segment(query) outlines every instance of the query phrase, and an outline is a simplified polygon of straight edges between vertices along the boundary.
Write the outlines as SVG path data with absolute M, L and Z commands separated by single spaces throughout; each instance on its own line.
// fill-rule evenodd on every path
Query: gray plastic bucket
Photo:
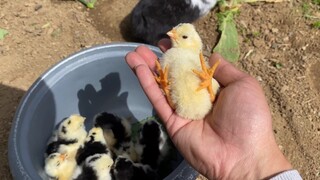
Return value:
M 43 169 L 44 161 L 44 153 L 48 139 L 56 125 L 64 118 L 72 114 L 78 113 L 86 117 L 86 127 L 92 126 L 92 119 L 95 114 L 103 111 L 107 111 L 118 114 L 124 117 L 130 117 L 137 120 L 143 119 L 154 114 L 153 108 L 141 88 L 137 79 L 124 60 L 125 55 L 136 48 L 140 44 L 134 43 L 113 43 L 94 47 L 87 49 L 70 56 L 54 66 L 38 78 L 24 96 L 16 112 L 10 134 L 9 141 L 9 163 L 11 172 L 14 179 L 30 179 L 34 180 L 43 179 L 47 179 Z M 165 178 L 180 180 L 195 179 L 199 174 L 183 160 L 174 171 Z M 148 46 L 160 57 L 162 53 L 159 49 L 153 46 Z

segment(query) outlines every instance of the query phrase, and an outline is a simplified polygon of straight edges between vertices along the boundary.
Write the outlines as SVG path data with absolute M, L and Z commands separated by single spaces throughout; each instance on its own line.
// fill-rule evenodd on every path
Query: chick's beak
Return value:
M 62 154 L 59 156 L 60 160 L 64 161 L 66 159 L 67 155 L 66 154 Z
M 176 40 L 178 38 L 177 31 L 174 29 L 170 30 L 172 31 L 167 32 L 167 34 L 171 39 Z

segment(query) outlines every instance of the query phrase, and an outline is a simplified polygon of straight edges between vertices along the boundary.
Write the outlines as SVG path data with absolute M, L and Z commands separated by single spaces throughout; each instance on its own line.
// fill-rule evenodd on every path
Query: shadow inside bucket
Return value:
M 92 127 L 94 117 L 98 114 L 105 111 L 116 114 L 123 117 L 132 119 L 131 118 L 135 121 L 134 117 L 132 113 L 129 109 L 127 101 L 128 96 L 128 92 L 120 92 L 121 88 L 120 78 L 119 73 L 110 73 L 100 80 L 101 90 L 96 90 L 92 84 L 87 84 L 83 89 L 79 90 L 77 95 L 79 100 L 78 105 L 79 111 L 82 116 L 86 117 L 86 127 Z

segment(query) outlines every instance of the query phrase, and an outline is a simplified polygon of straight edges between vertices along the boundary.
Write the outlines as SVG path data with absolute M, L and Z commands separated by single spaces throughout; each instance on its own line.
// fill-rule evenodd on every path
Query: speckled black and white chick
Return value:
M 74 170 L 76 169 L 76 161 L 73 159 L 69 159 L 68 154 L 52 153 L 45 159 L 45 165 L 44 169 L 49 178 L 49 179 L 60 180 L 69 180 L 72 178 Z
M 104 138 L 102 129 L 99 127 L 93 127 L 89 132 L 87 137 L 84 143 L 79 149 L 76 156 L 77 164 L 80 165 L 90 156 L 97 154 L 105 154 L 111 157 L 112 157 L 111 153 L 107 146 L 106 142 Z
M 162 129 L 160 124 L 154 120 L 152 120 L 147 122 L 142 126 L 137 143 L 135 145 L 135 149 L 137 154 L 138 160 L 138 162 L 140 162 L 143 164 L 150 165 L 152 169 L 157 169 L 159 165 L 163 159 L 167 154 L 169 150 L 167 135 L 166 134 Z
M 58 152 L 59 152 L 59 148 L 61 148 L 61 146 L 68 145 L 74 145 L 78 143 L 77 139 L 68 140 L 60 139 L 59 141 L 56 135 L 53 135 L 53 139 L 52 137 L 48 142 L 47 149 L 46 147 L 45 157 L 46 157 L 53 153 Z
M 48 145 L 46 151 L 46 156 L 56 152 L 64 153 L 68 153 L 69 157 L 74 157 L 79 147 L 83 144 L 85 139 L 87 135 L 84 124 L 85 118 L 79 115 L 74 114 L 62 121 L 58 128 L 53 134 L 51 138 L 48 143 Z
M 216 4 L 217 0 L 140 0 L 132 12 L 131 19 L 131 28 L 133 33 L 135 37 L 146 43 L 156 45 L 161 38 L 166 37 L 166 33 L 175 26 L 181 23 L 189 23 L 193 22 L 200 17 L 208 13 Z
M 76 177 L 72 178 L 75 180 L 110 180 L 112 179 L 111 172 L 111 168 L 114 162 L 112 158 L 107 154 L 97 154 L 87 157 L 83 165 L 81 174 Z
M 97 127 L 101 127 L 103 130 L 104 136 L 108 146 L 112 151 L 115 155 L 126 155 L 130 157 L 133 161 L 136 161 L 136 155 L 133 144 L 131 140 L 131 125 L 129 121 L 129 120 L 116 116 L 113 114 L 105 112 L 98 114 L 95 118 L 95 126 Z
M 140 163 L 136 163 L 132 162 L 129 158 L 121 156 L 118 156 L 114 163 L 112 171 L 113 179 L 116 180 L 158 180 L 157 175 L 153 169 L 148 165 L 144 165 Z

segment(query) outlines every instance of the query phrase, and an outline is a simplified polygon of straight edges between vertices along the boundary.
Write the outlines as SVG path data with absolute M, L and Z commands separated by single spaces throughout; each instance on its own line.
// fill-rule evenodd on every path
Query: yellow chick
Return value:
M 112 179 L 111 174 L 111 169 L 114 162 L 112 158 L 107 154 L 95 154 L 95 155 L 88 157 L 85 162 L 84 167 L 88 168 L 92 168 L 96 174 L 91 178 L 86 178 L 89 179 L 106 180 L 110 180 Z
M 112 175 L 111 173 L 114 161 L 110 155 L 103 153 L 101 154 L 95 154 L 86 158 L 81 170 L 77 169 L 78 172 L 75 172 L 74 177 L 73 175 L 73 180 L 112 180 Z
M 106 145 L 106 140 L 105 140 L 102 128 L 98 127 L 93 127 L 88 133 L 87 137 L 86 138 L 85 142 L 98 142 L 104 145 Z
M 219 63 L 219 61 L 210 68 L 206 68 L 209 66 L 205 61 L 202 52 L 202 40 L 192 24 L 186 23 L 181 23 L 167 33 L 171 40 L 172 44 L 172 48 L 165 52 L 160 65 L 157 61 L 157 68 L 159 76 L 155 77 L 160 86 L 163 90 L 171 107 L 175 109 L 176 113 L 182 117 L 193 120 L 203 119 L 212 107 L 212 103 L 220 87 L 217 81 L 213 77 L 214 72 Z
M 72 140 L 75 139 L 79 142 L 81 142 L 83 143 L 87 135 L 84 124 L 85 118 L 80 115 L 76 114 L 73 114 L 62 122 L 59 126 L 58 131 L 58 139 L 68 140 Z
M 71 158 L 75 158 L 77 151 L 82 144 L 84 143 L 87 136 L 87 132 L 84 125 L 85 118 L 79 115 L 75 114 L 69 117 L 62 122 L 59 126 L 58 130 L 58 141 L 62 141 L 66 142 L 68 141 L 72 141 L 72 143 L 61 143 L 58 149 L 58 152 L 63 153 L 68 153 L 69 157 Z
M 69 158 L 67 154 L 55 153 L 53 153 L 48 156 L 45 161 L 45 168 L 44 168 L 46 173 L 49 177 L 49 179 L 65 180 L 69 180 L 72 179 L 73 174 L 75 169 L 76 169 L 77 165 L 75 160 Z
M 76 159 L 78 164 L 82 164 L 88 157 L 97 154 L 108 154 L 111 158 L 111 152 L 108 148 L 106 142 L 104 138 L 103 131 L 100 127 L 93 127 L 89 132 L 84 144 L 80 147 L 77 153 Z

